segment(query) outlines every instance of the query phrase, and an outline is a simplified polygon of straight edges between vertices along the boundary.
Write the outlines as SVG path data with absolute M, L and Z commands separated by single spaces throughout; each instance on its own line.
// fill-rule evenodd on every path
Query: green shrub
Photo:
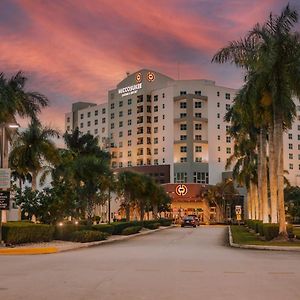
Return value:
M 112 235 L 114 231 L 114 227 L 113 225 L 105 224 L 101 224 L 97 225 L 93 225 L 92 228 L 94 230 L 107 233 L 111 235 L 111 233 Z
M 128 227 L 136 226 L 140 226 L 143 227 L 143 222 L 141 221 L 131 221 L 129 222 L 118 222 L 112 223 L 113 229 L 114 227 L 113 234 L 115 235 L 122 234 L 123 230 Z
M 66 224 L 65 224 L 62 226 L 57 225 L 55 228 L 55 231 L 54 238 L 58 240 L 66 240 L 66 241 L 70 240 L 70 236 L 73 232 L 77 231 L 86 230 L 90 229 L 90 227 L 85 225 Z
M 279 225 L 277 224 L 271 223 L 269 224 L 264 224 L 263 227 L 264 235 L 266 240 L 269 241 L 273 239 L 278 236 L 279 232 Z
M 172 224 L 172 219 L 162 218 L 155 221 L 159 222 L 161 226 L 171 226 Z
M 256 225 L 257 231 L 255 231 L 261 235 L 259 236 L 264 236 L 264 226 L 265 224 L 261 221 L 257 221 Z
M 52 225 L 37 224 L 26 222 L 9 222 L 3 225 L 3 239 L 6 243 L 11 244 L 15 244 L 35 242 L 47 242 L 53 240 L 53 238 L 55 229 Z
M 287 231 L 289 239 L 290 238 L 294 238 L 295 236 L 294 232 L 293 231 L 293 225 L 292 224 L 288 224 L 287 227 Z
M 70 241 L 83 243 L 97 241 L 105 240 L 107 238 L 108 234 L 106 233 L 93 230 L 82 230 L 80 231 L 75 231 L 70 234 Z
M 123 235 L 129 235 L 138 233 L 142 228 L 142 226 L 132 226 L 125 228 L 122 232 Z
M 150 229 L 152 230 L 157 229 L 160 227 L 160 223 L 156 222 L 158 223 L 146 223 L 144 226 L 145 228 Z

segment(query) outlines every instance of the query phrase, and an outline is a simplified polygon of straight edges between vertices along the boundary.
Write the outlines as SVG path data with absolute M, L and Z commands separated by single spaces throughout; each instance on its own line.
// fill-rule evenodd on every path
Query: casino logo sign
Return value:
M 136 75 L 136 82 L 139 83 L 142 81 L 142 75 L 143 74 L 139 73 L 137 74 Z
M 187 194 L 188 190 L 186 185 L 182 184 L 178 185 L 177 184 L 175 191 L 178 196 L 185 196 Z
M 152 72 L 148 72 L 147 75 L 147 79 L 150 83 L 151 82 L 155 80 L 155 74 Z

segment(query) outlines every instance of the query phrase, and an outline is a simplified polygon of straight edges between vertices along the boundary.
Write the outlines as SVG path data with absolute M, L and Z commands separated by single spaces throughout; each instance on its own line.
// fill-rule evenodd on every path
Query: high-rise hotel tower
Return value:
M 81 102 L 73 104 L 72 112 L 66 114 L 66 130 L 71 130 L 78 126 L 80 131 L 98 136 L 102 146 L 108 148 L 112 155 L 112 168 L 132 168 L 141 172 L 151 174 L 160 183 L 192 183 L 215 184 L 221 181 L 225 171 L 226 161 L 233 152 L 233 142 L 227 134 L 229 124 L 224 121 L 224 115 L 230 107 L 234 98 L 236 90 L 216 85 L 214 81 L 208 80 L 176 80 L 154 71 L 144 69 L 129 75 L 117 85 L 115 89 L 108 91 L 108 102 L 100 105 Z M 298 118 L 291 129 L 285 136 L 285 167 L 289 172 L 287 176 L 292 184 L 296 184 L 300 173 L 300 123 Z

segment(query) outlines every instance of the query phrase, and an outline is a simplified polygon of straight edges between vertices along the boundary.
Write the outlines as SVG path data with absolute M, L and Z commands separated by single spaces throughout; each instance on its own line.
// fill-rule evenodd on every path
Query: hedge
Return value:
M 92 229 L 100 232 L 104 232 L 109 234 L 112 235 L 114 231 L 114 227 L 113 225 L 105 224 L 101 224 L 97 225 L 93 225 L 92 228 Z
M 78 231 L 85 230 L 89 230 L 90 228 L 89 226 L 85 225 L 66 224 L 65 224 L 62 226 L 57 225 L 55 228 L 55 231 L 54 238 L 58 240 L 70 240 L 70 237 L 73 232 Z
M 138 233 L 142 228 L 142 226 L 131 226 L 126 228 L 122 231 L 122 235 L 129 235 Z
M 171 226 L 172 224 L 172 219 L 160 218 L 162 219 L 155 220 L 160 223 L 161 226 Z
M 157 223 L 152 223 L 144 224 L 144 227 L 148 229 L 155 230 L 153 229 L 158 229 L 160 227 L 160 223 L 156 222 Z
M 9 222 L 3 225 L 3 239 L 6 243 L 11 244 L 15 244 L 35 242 L 47 242 L 53 240 L 54 233 L 55 229 L 54 226 L 41 224 L 37 224 L 26 222 Z
M 75 231 L 71 233 L 69 237 L 70 241 L 83 243 L 97 241 L 105 240 L 107 238 L 108 234 L 103 232 L 92 230 L 83 230 L 79 231 Z

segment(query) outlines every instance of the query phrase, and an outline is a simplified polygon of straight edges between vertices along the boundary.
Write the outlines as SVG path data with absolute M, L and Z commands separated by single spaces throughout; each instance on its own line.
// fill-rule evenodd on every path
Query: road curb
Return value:
M 88 248 L 98 246 L 104 244 L 108 244 L 122 241 L 131 239 L 137 237 L 146 235 L 160 231 L 177 227 L 174 225 L 166 227 L 162 227 L 157 229 L 145 231 L 136 234 L 125 236 L 113 236 L 116 238 L 101 241 L 86 243 L 79 243 L 66 248 L 52 247 L 37 247 L 35 248 L 31 247 L 25 248 L 27 247 L 17 248 L 0 248 L 0 255 L 28 255 L 47 254 L 51 254 L 64 252 L 71 251 L 79 249 Z
M 234 243 L 230 226 L 228 226 L 229 241 L 229 245 L 234 248 L 249 249 L 256 250 L 260 250 L 279 251 L 287 251 L 300 252 L 300 247 L 296 246 L 295 247 L 291 246 L 287 247 L 283 246 L 272 246 L 254 245 L 248 245 L 250 244 L 245 245 Z

